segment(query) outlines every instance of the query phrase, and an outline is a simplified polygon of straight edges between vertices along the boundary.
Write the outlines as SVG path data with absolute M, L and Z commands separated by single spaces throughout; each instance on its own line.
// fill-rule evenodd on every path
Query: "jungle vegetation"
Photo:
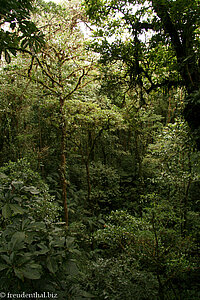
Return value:
M 200 6 L 198 0 L 68 0 L 59 5 L 41 0 L 0 0 L 0 215 L 0 291 L 5 297 L 9 293 L 18 294 L 49 293 L 56 295 L 58 300 L 74 299 L 145 300 L 196 300 L 200 298 L 199 270 L 200 230 L 199 210 L 200 194 L 200 33 Z

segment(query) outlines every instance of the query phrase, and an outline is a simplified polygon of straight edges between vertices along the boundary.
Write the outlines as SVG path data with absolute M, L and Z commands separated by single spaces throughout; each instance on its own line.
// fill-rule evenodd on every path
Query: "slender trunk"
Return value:
M 89 164 L 89 160 L 87 159 L 85 162 L 86 171 L 87 179 L 87 183 L 88 193 L 87 198 L 88 202 L 90 201 L 91 189 L 90 174 Z
M 180 298 L 177 294 L 175 289 L 171 280 L 170 281 L 170 285 L 174 295 L 175 300 L 180 300 Z
M 107 161 L 107 155 L 105 151 L 104 145 L 102 144 L 101 143 L 101 148 L 103 156 L 103 164 L 106 165 Z
M 170 123 L 171 119 L 171 94 L 169 91 L 168 100 L 168 109 L 167 118 L 166 125 Z
M 61 182 L 62 198 L 64 210 L 64 219 L 66 227 L 67 229 L 68 227 L 68 214 L 67 195 L 67 190 L 66 171 L 66 124 L 64 108 L 65 101 L 64 94 L 64 89 L 62 85 L 62 57 L 58 56 L 58 77 L 60 86 L 62 86 L 62 92 L 61 92 L 59 97 L 60 109 L 60 120 L 61 140 L 61 151 L 60 156 L 61 154 L 60 163 L 60 172 Z
M 183 216 L 184 221 L 183 222 L 183 235 L 185 235 L 185 233 L 187 225 L 187 218 L 188 206 L 188 202 L 189 192 L 190 186 L 192 182 L 192 179 L 190 178 L 187 184 L 184 198 Z
M 39 143 L 38 158 L 38 170 L 40 170 L 43 178 L 45 177 L 44 166 L 42 162 L 42 158 L 41 155 L 43 146 L 42 137 L 42 133 L 41 120 L 41 116 L 40 109 L 38 106 L 38 117 L 39 133 Z
M 68 215 L 67 196 L 67 191 L 66 172 L 66 125 L 64 113 L 63 109 L 64 105 L 64 101 L 62 97 L 60 95 L 60 106 L 61 128 L 61 158 L 60 165 L 61 183 L 62 197 L 64 209 L 64 218 L 66 226 L 67 228 L 68 226 Z
M 90 172 L 89 164 L 91 156 L 94 160 L 94 149 L 97 139 L 98 138 L 100 137 L 103 131 L 103 127 L 96 136 L 92 138 L 92 133 L 90 130 L 88 133 L 88 151 L 86 158 L 84 158 L 84 161 L 86 169 L 87 181 L 88 193 L 87 198 L 88 202 L 90 202 L 91 190 Z

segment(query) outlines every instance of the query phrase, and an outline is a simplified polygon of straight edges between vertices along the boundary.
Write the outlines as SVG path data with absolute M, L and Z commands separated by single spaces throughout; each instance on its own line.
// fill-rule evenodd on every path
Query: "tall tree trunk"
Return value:
M 63 109 L 64 109 L 64 100 L 61 95 L 60 98 L 60 114 L 61 120 L 60 118 L 61 124 L 60 123 L 61 129 L 61 156 L 60 167 L 61 183 L 62 197 L 64 209 L 64 218 L 66 226 L 67 228 L 68 226 L 68 215 L 67 196 L 67 191 L 66 172 L 66 124 L 65 117 Z
M 88 204 L 90 201 L 91 189 L 90 174 L 89 163 L 89 159 L 90 158 L 86 159 L 85 164 L 86 169 L 87 181 L 88 194 L 87 196 Z

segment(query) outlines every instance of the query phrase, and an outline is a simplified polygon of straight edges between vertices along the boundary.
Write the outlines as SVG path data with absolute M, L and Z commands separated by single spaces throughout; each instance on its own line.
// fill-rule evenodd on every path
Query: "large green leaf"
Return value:
M 30 224 L 30 220 L 28 219 L 26 219 L 22 221 L 22 227 L 21 225 L 22 230 L 26 230 L 29 224 Z
M 68 260 L 65 264 L 65 266 L 66 270 L 69 275 L 74 276 L 78 274 L 79 272 L 78 268 L 75 262 L 76 261 L 71 260 Z
M 6 260 L 6 263 L 10 265 L 11 263 L 10 258 L 6 255 L 1 255 L 1 257 L 5 262 Z
M 9 205 L 11 210 L 12 210 L 14 214 L 23 214 L 25 212 L 24 209 L 17 204 L 11 204 Z
M 17 277 L 23 281 L 24 279 L 24 278 L 23 274 L 21 270 L 17 268 L 14 268 L 14 272 Z
M 72 247 L 75 239 L 74 238 L 69 236 L 69 237 L 66 238 L 66 245 L 68 248 Z
M 37 245 L 39 246 L 38 247 L 42 250 L 35 251 L 34 254 L 37 255 L 45 254 L 50 251 L 49 250 L 49 249 L 45 244 L 41 243 Z
M 42 272 L 42 267 L 38 264 L 27 264 L 27 265 L 20 269 L 17 270 L 22 273 L 25 278 L 32 279 L 40 279 Z
M 34 222 L 30 223 L 27 227 L 27 229 L 33 229 L 37 231 L 40 230 L 44 230 L 46 228 L 45 223 L 41 222 Z
M 58 269 L 58 265 L 56 259 L 52 257 L 48 256 L 47 259 L 47 267 L 51 273 L 56 273 L 56 272 Z
M 23 253 L 23 256 L 19 258 L 18 258 L 17 262 L 18 266 L 20 266 L 24 265 L 28 263 L 30 263 L 31 260 L 33 255 L 31 254 L 33 253 Z
M 4 270 L 4 269 L 8 268 L 8 265 L 4 264 L 0 264 L 0 271 Z
M 10 204 L 6 203 L 2 208 L 2 213 L 3 217 L 7 219 L 8 218 L 11 216 L 12 212 L 10 206 Z
M 14 234 L 11 239 L 11 250 L 16 251 L 24 248 L 25 233 L 23 232 L 18 232 L 14 233 Z

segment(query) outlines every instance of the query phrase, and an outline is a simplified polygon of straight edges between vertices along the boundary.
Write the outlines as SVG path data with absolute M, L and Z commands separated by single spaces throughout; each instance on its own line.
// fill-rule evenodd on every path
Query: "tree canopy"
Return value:
M 100 37 L 100 42 L 94 48 L 101 53 L 108 60 L 118 59 L 124 61 L 128 66 L 128 70 L 131 75 L 131 81 L 139 81 L 141 86 L 145 86 L 144 82 L 147 80 L 150 86 L 145 90 L 148 92 L 162 85 L 166 85 L 171 86 L 179 84 L 183 84 L 187 90 L 188 96 L 185 100 L 185 108 L 184 113 L 185 117 L 195 134 L 195 137 L 199 147 L 199 115 L 200 111 L 199 102 L 199 84 L 200 80 L 199 53 L 200 8 L 198 1 L 170 1 L 168 0 L 158 1 L 95 1 L 85 0 L 86 9 L 92 22 L 98 26 L 94 36 Z M 164 59 L 158 55 L 163 56 L 163 50 L 160 54 L 160 48 L 170 54 L 164 61 L 165 66 L 163 81 L 155 80 L 154 71 L 150 67 L 155 63 Z M 116 41 L 109 42 L 107 37 L 114 36 Z M 177 76 L 180 73 L 181 79 Z M 143 39 L 146 35 L 146 41 Z M 177 72 L 175 76 L 174 72 Z
M 19 48 L 24 49 L 28 47 L 33 51 L 37 51 L 43 42 L 43 37 L 41 33 L 34 23 L 31 19 L 31 13 L 33 10 L 34 0 L 18 0 L 20 1 L 12 0 L 1 0 L 0 3 L 0 59 L 3 52 L 6 61 L 8 64 L 11 60 L 10 54 L 16 55 L 16 53 Z

